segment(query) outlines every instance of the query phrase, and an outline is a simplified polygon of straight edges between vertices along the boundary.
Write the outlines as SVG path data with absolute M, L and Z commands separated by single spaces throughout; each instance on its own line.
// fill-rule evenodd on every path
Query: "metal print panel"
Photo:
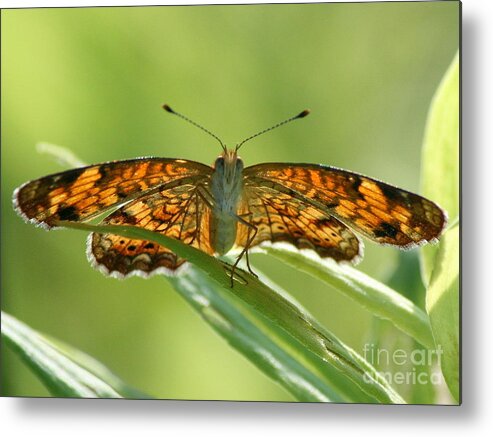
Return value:
M 460 277 L 459 140 L 460 2 L 359 3 L 23 9 L 2 11 L 2 396 L 408 404 L 460 404 Z

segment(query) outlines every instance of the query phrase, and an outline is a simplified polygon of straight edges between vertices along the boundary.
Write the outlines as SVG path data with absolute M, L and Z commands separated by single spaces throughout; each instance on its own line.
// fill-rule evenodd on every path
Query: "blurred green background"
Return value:
M 290 396 L 218 337 L 170 287 L 164 278 L 118 280 L 105 278 L 86 263 L 84 234 L 65 230 L 49 233 L 24 223 L 11 208 L 11 192 L 22 182 L 63 170 L 52 158 L 35 152 L 35 143 L 46 141 L 68 147 L 88 163 L 144 156 L 178 157 L 211 163 L 221 150 L 212 138 L 159 109 L 166 102 L 213 131 L 229 145 L 307 107 L 313 111 L 309 117 L 254 140 L 241 150 L 246 165 L 267 161 L 317 162 L 358 171 L 413 191 L 419 191 L 420 153 L 427 112 L 434 91 L 459 46 L 459 3 L 447 2 L 170 7 L 2 10 L 1 213 L 1 274 L 2 308 L 34 328 L 79 348 L 102 362 L 127 382 L 156 397 L 194 399 L 293 400 Z M 286 288 L 327 327 L 360 353 L 372 323 L 370 314 L 338 293 L 259 253 L 252 257 L 256 266 Z M 2 396 L 46 396 L 50 394 L 10 350 L 2 349 Z M 396 265 L 398 251 L 368 243 L 360 269 L 381 280 L 387 280 Z

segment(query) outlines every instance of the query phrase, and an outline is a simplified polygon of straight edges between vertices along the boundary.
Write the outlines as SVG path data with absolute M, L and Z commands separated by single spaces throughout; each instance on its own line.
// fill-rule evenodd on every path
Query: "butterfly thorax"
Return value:
M 218 254 L 226 254 L 232 247 L 236 239 L 238 221 L 236 217 L 238 208 L 241 198 L 243 187 L 243 162 L 238 156 L 235 150 L 227 150 L 215 160 L 214 171 L 211 177 L 210 188 L 213 199 L 213 206 L 211 214 L 210 231 L 210 237 L 211 245 Z

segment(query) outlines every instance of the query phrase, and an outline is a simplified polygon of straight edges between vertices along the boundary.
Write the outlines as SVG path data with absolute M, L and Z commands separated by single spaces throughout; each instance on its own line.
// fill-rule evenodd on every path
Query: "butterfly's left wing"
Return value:
M 266 163 L 249 167 L 244 170 L 246 184 L 252 184 L 272 188 L 291 196 L 303 199 L 341 221 L 370 239 L 379 243 L 408 248 L 435 240 L 439 237 L 446 223 L 446 214 L 439 206 L 427 199 L 415 194 L 363 175 L 332 167 L 310 164 Z
M 244 219 L 256 228 L 256 234 L 252 241 L 248 242 L 253 236 L 252 228 L 239 224 L 237 233 L 236 246 L 242 248 L 246 247 L 251 248 L 262 243 L 286 243 L 300 249 L 310 249 L 314 251 L 322 258 L 331 258 L 337 261 L 348 261 L 356 264 L 362 256 L 363 245 L 349 228 L 340 221 L 301 199 L 269 187 L 246 183 L 239 212 Z
M 187 179 L 202 175 L 205 180 L 212 172 L 212 168 L 197 162 L 178 159 L 150 157 L 109 162 L 68 170 L 25 183 L 14 192 L 14 208 L 25 220 L 49 229 L 57 226 L 59 221 L 72 221 L 76 222 L 89 220 L 98 216 L 110 209 L 165 186 L 178 186 L 186 183 Z
M 198 194 L 196 182 L 192 177 L 190 183 L 144 196 L 125 205 L 104 219 L 102 224 L 135 226 L 156 232 L 181 241 L 210 254 L 214 252 L 209 243 L 209 208 Z M 173 274 L 186 262 L 168 249 L 151 241 L 132 239 L 112 234 L 93 233 L 88 238 L 88 257 L 92 264 L 104 273 L 119 278 L 133 275 L 148 276 L 155 273 Z

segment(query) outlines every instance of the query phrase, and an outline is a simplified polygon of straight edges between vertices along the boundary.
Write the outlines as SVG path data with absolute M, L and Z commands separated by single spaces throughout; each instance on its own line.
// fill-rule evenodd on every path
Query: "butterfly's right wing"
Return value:
M 139 198 L 125 205 L 105 218 L 102 224 L 135 226 L 168 236 L 210 254 L 214 252 L 209 243 L 209 232 L 210 210 L 198 193 L 197 185 L 204 180 L 200 177 L 190 178 L 189 183 L 172 188 L 159 191 Z M 155 273 L 173 274 L 186 262 L 168 249 L 151 241 L 143 240 L 137 240 L 112 234 L 93 233 L 88 238 L 88 257 L 92 264 L 104 273 L 114 277 L 121 278 L 132 275 L 148 276 Z
M 444 229 L 447 220 L 446 213 L 436 204 L 421 196 L 366 176 L 345 170 L 327 166 L 311 164 L 265 163 L 248 167 L 244 171 L 246 183 L 276 188 L 278 190 L 303 199 L 316 205 L 368 238 L 381 244 L 386 244 L 404 248 L 411 248 L 424 243 L 436 241 Z
M 256 228 L 256 234 L 252 241 L 248 244 L 253 235 L 252 228 L 239 224 L 237 233 L 236 246 L 242 248 L 246 247 L 251 248 L 263 244 L 286 243 L 298 249 L 310 249 L 317 253 L 321 258 L 331 258 L 337 261 L 347 261 L 355 264 L 362 258 L 363 244 L 347 226 L 322 210 L 298 198 L 270 187 L 246 183 L 244 187 L 244 194 L 239 212 L 244 219 Z
M 122 204 L 162 186 L 183 185 L 188 178 L 200 175 L 207 177 L 212 173 L 213 168 L 197 162 L 178 159 L 156 158 L 141 158 L 137 159 L 110 162 L 73 169 L 41 178 L 24 184 L 15 191 L 13 200 L 15 209 L 25 220 L 49 229 L 57 225 L 58 221 L 82 221 L 90 219 L 117 205 Z

